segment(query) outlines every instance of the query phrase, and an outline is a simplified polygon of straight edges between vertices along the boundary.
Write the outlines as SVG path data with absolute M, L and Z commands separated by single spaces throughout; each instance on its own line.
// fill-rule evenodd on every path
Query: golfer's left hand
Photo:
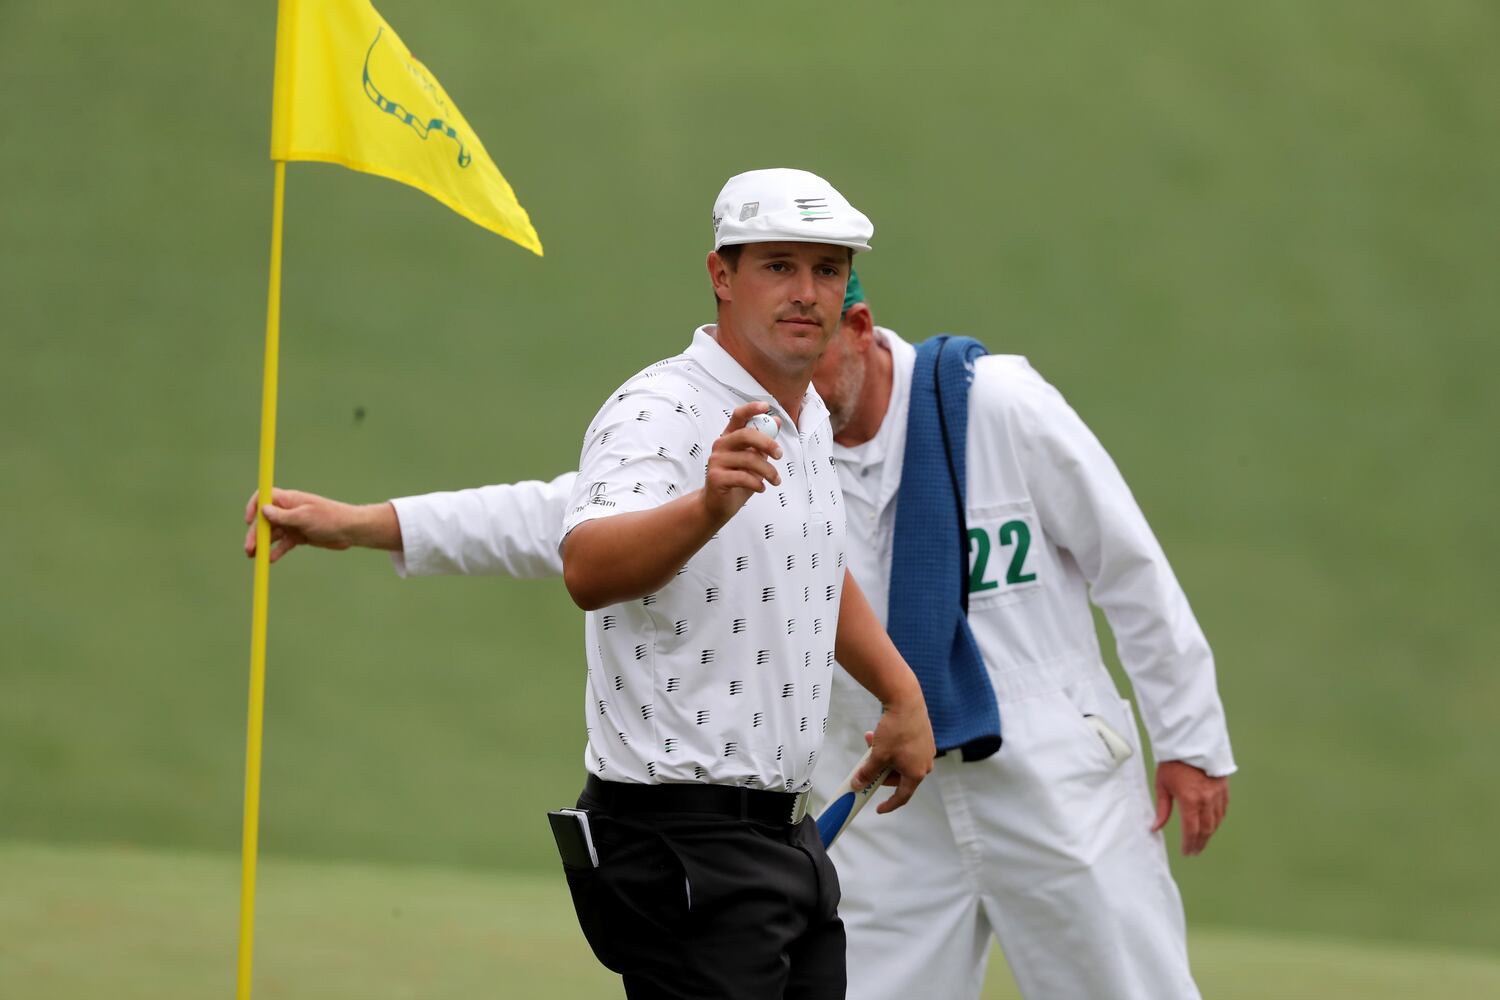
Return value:
M 1200 854 L 1224 819 L 1229 801 L 1228 777 L 1211 778 L 1201 769 L 1181 761 L 1164 761 L 1158 765 L 1156 776 L 1157 813 L 1152 833 L 1161 830 L 1171 816 L 1174 800 L 1179 807 L 1182 830 L 1182 854 L 1189 857 Z
M 892 770 L 883 784 L 896 786 L 896 792 L 876 807 L 877 813 L 887 813 L 907 803 L 922 780 L 931 772 L 936 754 L 934 739 L 924 700 L 918 687 L 913 683 L 912 694 L 887 705 L 874 731 L 864 734 L 872 753 L 854 779 L 854 787 L 861 787 L 873 780 L 888 767 Z

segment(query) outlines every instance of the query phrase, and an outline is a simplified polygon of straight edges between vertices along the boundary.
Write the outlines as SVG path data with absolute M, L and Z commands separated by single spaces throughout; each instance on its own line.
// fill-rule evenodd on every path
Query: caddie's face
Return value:
M 854 417 L 858 410 L 866 377 L 867 359 L 856 343 L 860 336 L 859 315 L 852 314 L 841 320 L 836 332 L 812 373 L 812 381 L 829 412 L 832 430 L 836 434 L 841 433 Z
M 715 274 L 716 291 L 737 336 L 770 363 L 786 370 L 806 370 L 820 357 L 837 327 L 850 265 L 848 248 L 825 244 L 778 242 L 746 244 L 736 268 L 725 268 Z

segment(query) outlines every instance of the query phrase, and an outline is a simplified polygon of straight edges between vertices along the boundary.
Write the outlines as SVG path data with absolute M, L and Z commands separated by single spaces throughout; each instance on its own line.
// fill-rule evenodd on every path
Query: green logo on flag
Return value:
M 446 135 L 458 144 L 457 164 L 461 168 L 467 168 L 473 159 L 454 129 L 439 118 L 431 118 L 425 124 L 400 104 L 384 96 L 372 81 L 369 70 L 370 57 L 383 31 L 381 27 L 367 52 L 363 70 L 363 86 L 366 94 L 377 107 L 410 127 L 424 141 L 432 134 Z

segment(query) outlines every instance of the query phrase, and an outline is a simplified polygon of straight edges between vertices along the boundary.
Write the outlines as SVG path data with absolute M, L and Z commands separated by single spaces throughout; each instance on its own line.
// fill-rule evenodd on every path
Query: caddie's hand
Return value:
M 1170 818 L 1175 800 L 1179 808 L 1182 831 L 1182 854 L 1187 857 L 1200 854 L 1224 819 L 1229 800 L 1228 777 L 1211 778 L 1201 769 L 1181 761 L 1165 761 L 1158 764 L 1156 776 L 1157 815 L 1151 832 L 1160 831 Z
M 914 694 L 887 705 L 874 731 L 865 733 L 866 744 L 871 748 L 870 758 L 858 770 L 852 783 L 854 788 L 861 788 L 878 777 L 887 767 L 891 769 L 883 784 L 896 786 L 896 792 L 876 807 L 877 812 L 883 814 L 901 807 L 909 800 L 922 780 L 931 772 L 936 754 L 934 738 L 921 690 L 914 685 Z
M 702 501 L 716 524 L 726 523 L 749 499 L 752 494 L 763 492 L 767 483 L 779 486 L 780 476 L 770 460 L 782 458 L 782 450 L 769 436 L 746 426 L 751 417 L 769 411 L 770 405 L 762 400 L 744 404 L 734 410 L 724 432 L 715 440 L 708 460 Z
M 346 549 L 357 543 L 356 530 L 361 521 L 359 507 L 301 491 L 273 489 L 272 502 L 262 508 L 271 526 L 272 548 L 269 561 L 274 563 L 296 546 L 305 545 L 334 550 Z M 245 522 L 249 525 L 243 548 L 248 558 L 256 554 L 256 514 L 259 497 L 257 490 L 250 497 L 245 510 Z

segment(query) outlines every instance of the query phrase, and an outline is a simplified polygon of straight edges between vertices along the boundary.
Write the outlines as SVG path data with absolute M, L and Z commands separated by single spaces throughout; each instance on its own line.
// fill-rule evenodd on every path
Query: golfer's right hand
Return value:
M 303 545 L 335 550 L 343 550 L 360 543 L 357 530 L 362 522 L 361 508 L 302 491 L 273 489 L 272 502 L 261 508 L 271 526 L 272 547 L 269 560 L 274 563 L 293 548 Z M 245 510 L 245 522 L 249 526 L 243 547 L 248 558 L 256 555 L 256 518 L 259 496 L 257 491 L 251 494 Z
M 936 749 L 925 701 L 918 687 L 912 695 L 886 706 L 875 729 L 865 734 L 866 743 L 872 751 L 855 776 L 853 787 L 862 787 L 879 776 L 882 771 L 890 769 L 882 784 L 897 786 L 897 791 L 876 807 L 877 813 L 887 813 L 906 804 L 919 785 L 933 769 Z
M 762 400 L 744 404 L 734 410 L 724 432 L 714 442 L 707 465 L 703 501 L 712 520 L 719 524 L 726 523 L 749 499 L 752 494 L 763 492 L 767 484 L 780 485 L 780 476 L 770 460 L 782 458 L 782 450 L 770 437 L 746 426 L 751 416 L 770 411 L 770 405 Z

